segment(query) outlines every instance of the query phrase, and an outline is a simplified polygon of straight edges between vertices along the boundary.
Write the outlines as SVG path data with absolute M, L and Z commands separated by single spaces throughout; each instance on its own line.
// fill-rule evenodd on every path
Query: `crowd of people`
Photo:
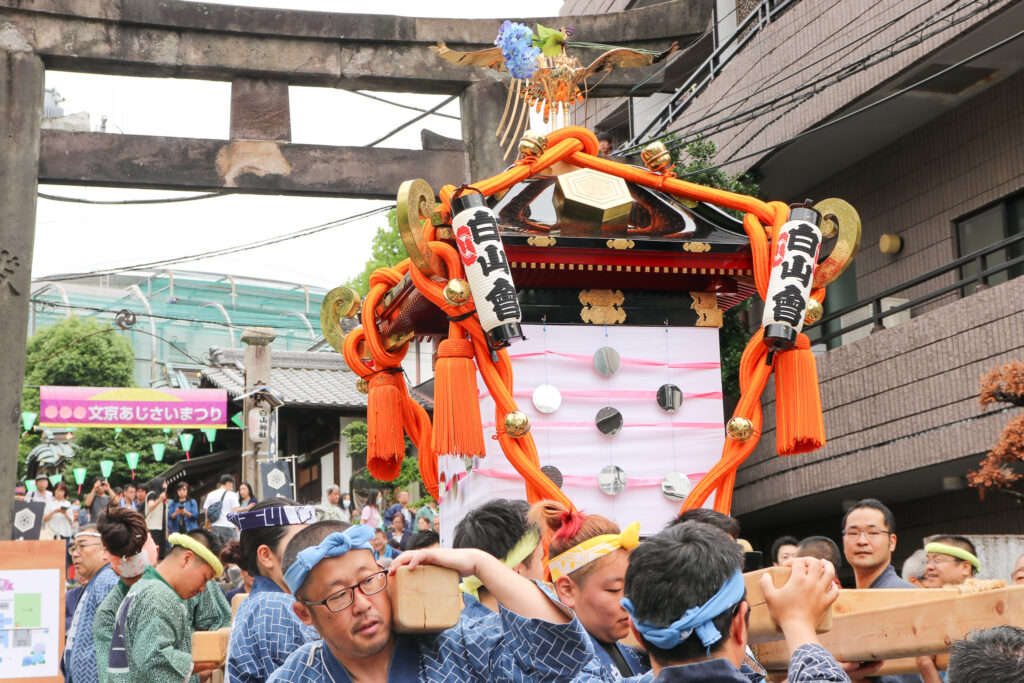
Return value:
M 607 517 L 568 509 L 554 501 L 492 500 L 469 512 L 456 524 L 451 550 L 438 546 L 436 505 L 410 508 L 408 492 L 399 490 L 389 507 L 375 490 L 357 512 L 350 496 L 333 486 L 322 503 L 306 506 L 280 497 L 260 501 L 234 493 L 234 480 L 228 475 L 204 498 L 201 529 L 197 503 L 179 486 L 170 498 L 162 481 L 138 494 L 135 508 L 110 500 L 92 521 L 80 525 L 69 546 L 81 587 L 73 607 L 61 669 L 70 683 L 202 680 L 215 665 L 192 665 L 192 632 L 232 626 L 225 668 L 226 680 L 242 683 L 336 681 L 760 681 L 767 675 L 747 644 L 749 611 L 743 574 L 750 557 L 735 519 L 708 509 L 691 510 L 668 522 L 666 529 L 643 533 L 636 523 L 622 528 Z M 838 568 L 850 565 L 857 589 L 938 587 L 970 581 L 982 566 L 970 540 L 954 534 L 927 538 L 919 561 L 907 560 L 902 580 L 891 563 L 897 540 L 895 519 L 884 503 L 866 498 L 847 510 L 837 541 L 824 536 L 779 538 L 771 550 L 771 562 L 791 567 L 790 579 L 779 589 L 766 575 L 759 586 L 791 653 L 787 679 L 792 682 L 860 680 L 876 673 L 881 663 L 839 662 L 822 646 L 814 629 L 839 592 Z M 436 635 L 396 634 L 387 583 L 400 566 L 446 566 L 460 573 L 464 607 L 457 625 Z M 952 644 L 948 671 L 940 673 L 932 657 L 919 658 L 920 675 L 878 679 L 963 682 L 1024 680 L 1024 630 L 1005 625 Z M 232 619 L 228 582 L 233 570 L 243 578 L 235 591 L 247 593 Z M 163 528 L 154 530 L 152 512 L 162 505 Z

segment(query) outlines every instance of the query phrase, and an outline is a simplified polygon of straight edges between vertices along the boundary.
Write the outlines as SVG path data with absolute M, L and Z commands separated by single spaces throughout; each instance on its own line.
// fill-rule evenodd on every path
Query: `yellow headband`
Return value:
M 932 542 L 925 545 L 925 553 L 936 553 L 949 555 L 960 560 L 969 562 L 976 570 L 980 570 L 980 562 L 976 556 L 965 549 L 945 544 Z
M 640 526 L 638 522 L 634 522 L 624 529 L 621 533 L 601 535 L 584 541 L 569 549 L 549 561 L 548 566 L 552 581 L 557 581 L 560 576 L 570 574 L 592 562 L 620 548 L 631 550 L 639 544 L 639 534 Z
M 512 569 L 517 566 L 533 553 L 540 541 L 540 532 L 535 529 L 529 529 L 502 560 L 503 564 Z M 479 599 L 478 590 L 484 584 L 475 576 L 466 576 L 460 584 L 460 590 Z
M 173 546 L 179 546 L 192 552 L 208 564 L 215 571 L 215 577 L 220 575 L 224 572 L 224 567 L 218 558 L 205 546 L 195 539 L 185 534 L 177 533 L 169 535 L 167 542 Z

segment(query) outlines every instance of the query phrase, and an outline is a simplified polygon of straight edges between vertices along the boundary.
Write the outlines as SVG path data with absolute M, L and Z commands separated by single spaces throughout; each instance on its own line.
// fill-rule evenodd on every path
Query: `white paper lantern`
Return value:
M 521 321 L 521 311 L 507 258 L 499 233 L 497 220 L 493 211 L 486 205 L 482 194 L 462 194 L 452 200 L 453 217 L 452 227 L 460 256 L 466 271 L 466 276 L 482 326 L 494 347 L 504 347 L 509 345 L 512 339 L 522 338 Z
M 809 219 L 817 215 L 809 209 L 793 209 L 790 220 L 781 227 L 773 256 L 772 269 L 765 302 L 762 324 L 765 329 L 765 343 L 779 349 L 791 348 L 802 328 L 822 240 L 821 230 Z

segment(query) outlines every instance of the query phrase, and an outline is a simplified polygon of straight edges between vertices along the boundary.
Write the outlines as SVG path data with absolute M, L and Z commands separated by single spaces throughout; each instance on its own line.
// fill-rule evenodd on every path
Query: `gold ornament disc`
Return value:
M 517 438 L 521 438 L 527 434 L 530 430 L 530 421 L 528 416 L 522 411 L 512 411 L 505 415 L 504 422 L 505 431 L 510 437 Z
M 466 280 L 458 278 L 452 278 L 446 285 L 443 291 L 443 296 L 446 302 L 453 306 L 459 306 L 467 302 L 471 295 L 468 283 Z
M 744 442 L 750 439 L 754 433 L 753 423 L 748 418 L 740 417 L 732 417 L 727 424 L 727 433 L 729 437 L 735 441 Z
M 805 325 L 812 325 L 818 322 L 822 318 L 824 313 L 822 304 L 815 299 L 812 298 L 808 300 L 805 315 Z

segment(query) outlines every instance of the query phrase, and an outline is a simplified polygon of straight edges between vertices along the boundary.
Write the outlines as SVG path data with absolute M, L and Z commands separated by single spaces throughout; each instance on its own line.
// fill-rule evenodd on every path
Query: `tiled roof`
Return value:
M 342 355 L 336 352 L 285 351 L 276 349 L 271 352 L 271 379 L 267 386 L 289 406 L 323 407 L 365 411 L 367 406 L 367 396 L 356 389 L 357 377 L 347 366 Z M 231 397 L 236 397 L 244 393 L 244 349 L 213 347 L 211 351 L 211 366 L 202 370 L 203 384 L 225 389 Z M 432 406 L 430 402 L 413 393 L 415 397 L 429 410 Z

